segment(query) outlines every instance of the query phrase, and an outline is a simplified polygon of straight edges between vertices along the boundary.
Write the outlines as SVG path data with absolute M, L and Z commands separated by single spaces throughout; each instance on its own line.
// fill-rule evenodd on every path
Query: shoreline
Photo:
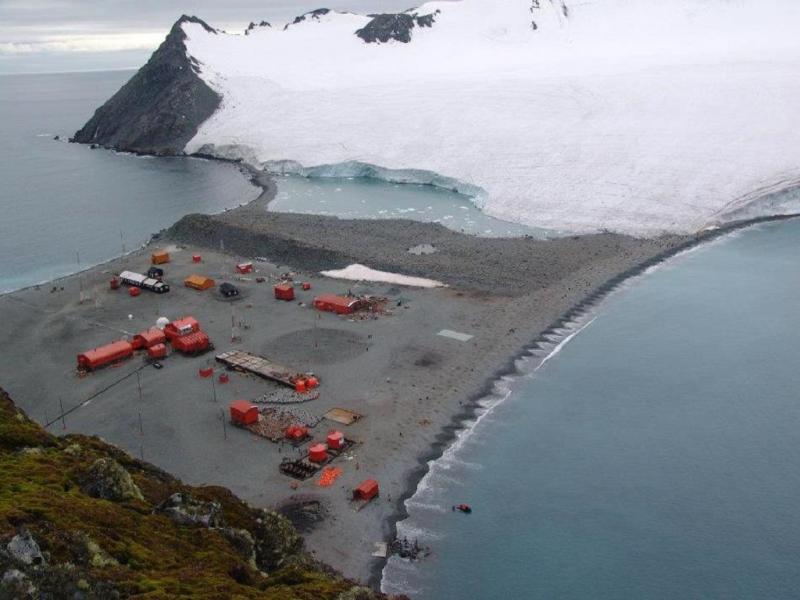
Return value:
M 445 262 L 449 272 L 459 272 L 466 261 L 474 262 L 474 256 L 499 249 L 502 256 L 495 262 L 489 259 L 473 278 L 461 278 L 453 291 L 426 292 L 410 289 L 401 291 L 420 312 L 409 311 L 405 324 L 401 314 L 380 323 L 376 332 L 411 329 L 409 336 L 418 335 L 415 346 L 387 335 L 364 358 L 363 387 L 376 398 L 366 408 L 371 417 L 366 420 L 365 454 L 373 453 L 371 468 L 387 486 L 389 500 L 356 518 L 344 514 L 338 500 L 311 488 L 316 495 L 331 502 L 331 517 L 310 534 L 309 547 L 317 551 L 320 559 L 345 573 L 379 588 L 386 562 L 372 558 L 354 547 L 344 556 L 331 542 L 339 535 L 341 545 L 395 537 L 398 522 L 406 518 L 405 501 L 414 495 L 421 480 L 428 471 L 428 462 L 440 458 L 469 419 L 476 417 L 480 402 L 491 394 L 498 379 L 519 372 L 515 364 L 548 335 L 596 305 L 623 282 L 691 248 L 759 223 L 794 219 L 799 215 L 781 215 L 738 222 L 692 236 L 673 236 L 656 242 L 611 235 L 583 236 L 550 242 L 519 240 L 490 240 L 456 233 L 430 224 L 397 220 L 376 223 L 269 213 L 263 210 L 277 191 L 276 181 L 268 174 L 236 161 L 232 161 L 262 192 L 249 202 L 213 215 L 198 215 L 199 219 L 183 218 L 184 230 L 197 234 L 206 223 L 210 234 L 197 240 L 175 238 L 176 227 L 163 230 L 142 247 L 127 254 L 134 261 L 147 259 L 147 248 L 155 243 L 177 243 L 208 252 L 208 269 L 222 268 L 233 257 L 266 256 L 273 265 L 290 265 L 313 279 L 315 288 L 341 288 L 344 283 L 319 276 L 314 257 L 320 255 L 333 262 L 349 260 L 376 248 L 391 258 L 378 259 L 367 256 L 365 264 L 378 269 L 438 278 L 434 272 Z M 157 458 L 159 462 L 179 461 L 176 474 L 189 479 L 212 482 L 229 487 L 253 505 L 271 505 L 282 491 L 251 493 L 240 479 L 192 463 L 194 446 L 186 446 L 183 458 Z M 423 326 L 426 312 L 436 326 L 459 325 L 476 336 L 476 349 L 459 346 L 441 346 Z M 441 255 L 407 258 L 404 251 L 420 234 L 443 242 Z M 430 412 L 411 413 L 391 406 L 392 398 L 413 402 L 418 394 L 431 393 Z M 390 458 L 379 435 L 386 441 L 386 429 L 405 431 L 413 446 L 398 448 Z M 443 365 L 426 368 L 415 367 L 411 362 L 429 347 L 442 354 Z M 495 273 L 498 264 L 506 264 L 511 272 L 520 256 L 531 257 L 533 265 L 511 274 Z M 124 258 L 119 256 L 80 272 L 105 283 L 100 269 Z M 102 410 L 97 407 L 70 419 L 88 430 L 94 422 L 90 412 Z M 111 297 L 108 308 L 99 308 L 100 322 L 119 318 Z M 521 288 L 502 288 L 503 278 L 512 279 L 520 273 L 527 278 Z M 307 327 L 299 310 L 285 328 Z M 392 367 L 392 386 L 384 385 L 379 370 Z M 224 232 L 226 250 L 220 254 L 214 227 Z M 37 417 L 41 417 L 42 402 L 25 397 Z M 434 421 L 427 431 L 416 426 L 416 419 L 423 416 Z M 191 310 L 206 310 L 199 307 L 200 297 L 185 295 Z M 418 384 L 421 390 L 403 394 L 404 379 Z M 274 241 L 281 252 L 260 251 L 259 244 Z M 37 339 L 44 339 L 45 330 L 34 330 L 28 343 L 36 348 Z M 76 273 L 53 279 L 75 287 Z M 333 382 L 329 374 L 325 384 L 349 390 L 351 382 Z M 252 239 L 241 241 L 226 230 L 252 233 Z M 21 375 L 16 381 L 28 395 L 33 388 Z M 259 343 L 267 341 L 277 325 L 259 333 Z M 382 352 L 408 354 L 405 360 L 375 355 Z M 262 485 L 283 482 L 270 475 L 260 475 Z M 229 333 L 219 324 L 211 332 L 219 339 Z M 487 286 L 478 289 L 472 284 L 482 276 L 489 279 Z M 472 319 L 489 318 L 490 324 L 473 327 Z M 302 360 L 314 364 L 320 356 L 306 353 Z M 158 300 L 163 310 L 173 302 L 172 297 Z M 351 327 L 364 333 L 374 331 L 364 324 Z M 74 341 L 72 330 L 62 336 L 67 345 Z M 47 358 L 53 366 L 62 367 L 62 359 Z M 456 308 L 441 308 L 435 303 L 444 301 Z M 334 245 L 330 238 L 342 238 L 344 245 Z M 505 333 L 506 327 L 517 327 L 516 334 Z M 149 458 L 155 457 L 151 445 L 146 446 Z M 187 362 L 185 376 L 195 375 Z M 592 259 L 590 251 L 600 252 L 602 256 Z M 171 363 L 167 371 L 184 368 Z M 132 451 L 125 434 L 117 432 Z M 62 305 L 67 317 L 73 308 Z M 175 289 L 177 301 L 184 292 Z M 36 303 L 48 301 L 45 293 Z M 13 333 L 15 325 L 7 324 L 7 330 Z M 97 435 L 105 435 L 108 430 L 100 428 Z M 470 375 L 464 365 L 475 367 Z M 54 295 L 49 302 L 61 304 Z M 351 328 L 340 321 L 336 327 Z M 251 292 L 244 283 L 245 297 Z M 374 379 L 368 372 L 376 368 Z M 422 455 L 413 451 L 424 447 Z M 473 313 L 464 318 L 462 311 Z M 317 365 L 325 372 L 324 362 Z M 545 269 L 543 276 L 535 269 Z M 116 417 L 122 423 L 124 414 Z
M 213 213 L 201 213 L 211 216 L 220 215 L 229 211 L 263 202 L 264 207 L 274 198 L 275 189 L 274 183 L 271 187 L 270 182 L 262 180 L 257 170 L 238 161 L 226 160 L 203 155 L 191 155 L 168 157 L 160 157 L 148 154 L 117 150 L 110 148 L 98 148 L 115 154 L 128 155 L 139 158 L 179 158 L 228 163 L 232 164 L 253 187 L 261 189 L 259 195 L 244 203 Z M 37 287 L 54 284 L 60 281 L 85 273 L 123 258 L 131 256 L 159 240 L 169 227 L 165 227 L 153 234 L 141 244 L 123 253 L 114 255 L 97 263 L 88 264 L 84 267 L 52 278 L 43 280 L 12 289 L 0 291 L 0 298 Z
M 497 383 L 505 377 L 516 377 L 522 374 L 516 365 L 520 359 L 532 357 L 532 352 L 543 343 L 552 343 L 552 336 L 556 336 L 559 341 L 565 337 L 557 332 L 566 325 L 586 316 L 628 281 L 645 274 L 649 269 L 667 262 L 686 252 L 734 233 L 760 224 L 786 221 L 800 218 L 800 213 L 785 215 L 772 215 L 730 222 L 702 232 L 676 246 L 647 259 L 632 267 L 613 276 L 567 309 L 554 321 L 531 340 L 508 357 L 503 365 L 486 378 L 480 388 L 468 396 L 462 405 L 463 409 L 451 416 L 450 420 L 436 435 L 435 442 L 422 454 L 418 456 L 416 465 L 408 475 L 403 485 L 404 492 L 393 501 L 394 510 L 385 520 L 392 540 L 397 537 L 397 524 L 409 517 L 405 503 L 416 494 L 419 484 L 430 470 L 429 463 L 439 460 L 456 439 L 459 433 L 472 427 L 484 400 L 494 395 Z M 248 208 L 265 208 L 278 190 L 275 176 L 266 171 L 261 171 L 243 161 L 239 161 L 202 155 L 203 158 L 235 163 L 249 175 L 252 183 L 262 188 L 262 194 L 245 206 Z M 380 591 L 384 572 L 389 556 L 373 563 L 367 585 Z M 548 359 L 549 354 L 532 363 L 535 369 Z M 262 198 L 270 195 L 262 205 Z
M 613 277 L 564 312 L 562 316 L 541 332 L 531 342 L 509 357 L 504 365 L 487 378 L 482 388 L 467 398 L 462 411 L 454 415 L 449 423 L 437 434 L 436 441 L 425 453 L 419 456 L 418 463 L 405 482 L 406 492 L 395 500 L 394 514 L 388 518 L 392 539 L 396 538 L 398 523 L 410 517 L 405 503 L 415 496 L 420 483 L 430 471 L 429 463 L 440 460 L 462 431 L 470 431 L 483 408 L 481 402 L 495 395 L 497 383 L 507 377 L 518 377 L 524 375 L 516 365 L 519 360 L 533 357 L 532 353 L 544 343 L 557 344 L 569 336 L 559 333 L 565 326 L 587 316 L 625 283 L 643 275 L 651 268 L 661 265 L 686 252 L 725 237 L 733 233 L 763 224 L 800 219 L 800 213 L 795 214 L 768 216 L 729 223 L 704 233 L 698 237 L 641 263 Z M 388 556 L 371 570 L 371 576 L 367 584 L 380 591 Z M 535 370 L 552 356 L 552 352 L 531 363 Z M 502 398 L 488 410 L 506 399 Z

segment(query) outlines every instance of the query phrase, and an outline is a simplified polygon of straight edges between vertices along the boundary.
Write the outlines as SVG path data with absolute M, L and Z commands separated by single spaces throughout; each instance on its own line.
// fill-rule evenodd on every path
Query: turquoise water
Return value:
M 585 327 L 534 373 L 531 360 L 521 362 L 524 376 L 499 382 L 496 392 L 507 400 L 487 399 L 488 413 L 437 462 L 408 506 L 410 518 L 400 524 L 399 532 L 431 546 L 434 556 L 414 566 L 392 558 L 383 578 L 386 591 L 410 591 L 415 600 L 475 599 L 739 599 L 800 597 L 800 318 L 800 220 L 753 228 L 693 251 L 632 282 L 606 300 L 596 313 L 563 334 Z M 471 516 L 451 512 L 450 506 L 464 501 L 474 507 Z
M 389 183 L 375 179 L 360 177 L 356 178 L 281 176 L 277 177 L 278 191 L 276 198 L 268 205 L 271 211 L 327 215 L 350 219 L 405 219 L 438 223 L 456 231 L 484 237 L 521 237 L 527 235 L 539 238 L 548 237 L 552 232 L 496 219 L 483 213 L 468 196 L 428 185 Z
M 0 215 L 0 293 L 60 276 L 115 257 L 146 242 L 151 234 L 169 226 L 189 212 L 215 213 L 255 198 L 260 192 L 232 165 L 193 159 L 152 159 L 120 154 L 52 140 L 56 133 L 65 139 L 73 134 L 133 73 L 113 72 L 0 76 Z

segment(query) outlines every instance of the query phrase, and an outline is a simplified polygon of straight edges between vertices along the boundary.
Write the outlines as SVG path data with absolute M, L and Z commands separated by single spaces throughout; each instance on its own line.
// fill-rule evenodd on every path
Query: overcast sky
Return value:
M 214 27 L 231 31 L 242 31 L 250 21 L 282 22 L 308 11 L 322 6 L 334 9 L 366 13 L 404 10 L 424 1 L 406 0 L 0 0 L 0 73 L 39 72 L 131 68 L 141 66 L 155 47 L 160 43 L 173 23 L 184 13 L 200 17 Z

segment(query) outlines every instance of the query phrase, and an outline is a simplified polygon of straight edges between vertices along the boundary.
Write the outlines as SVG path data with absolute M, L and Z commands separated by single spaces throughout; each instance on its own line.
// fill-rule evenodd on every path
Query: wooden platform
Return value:
M 295 379 L 303 375 L 271 361 L 263 357 L 237 350 L 233 350 L 216 355 L 216 360 L 230 368 L 243 372 L 251 373 L 263 378 L 283 384 L 294 389 L 295 385 L 294 383 Z

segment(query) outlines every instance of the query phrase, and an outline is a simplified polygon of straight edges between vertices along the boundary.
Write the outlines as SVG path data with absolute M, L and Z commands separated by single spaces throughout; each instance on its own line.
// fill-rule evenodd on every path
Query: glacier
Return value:
M 642 236 L 695 231 L 739 217 L 800 212 L 799 194 L 779 194 L 800 184 L 800 37 L 794 33 L 800 20 L 800 3 L 786 0 L 461 0 L 430 2 L 405 13 L 426 26 L 412 27 L 406 39 L 370 44 L 356 34 L 372 22 L 371 16 L 320 10 L 285 26 L 258 27 L 243 35 L 215 31 L 193 22 L 182 23 L 187 53 L 203 81 L 223 98 L 220 105 L 185 147 L 185 152 L 243 159 L 259 168 L 314 176 L 361 175 L 438 185 L 470 194 L 489 215 L 531 226 L 579 233 L 608 230 Z

